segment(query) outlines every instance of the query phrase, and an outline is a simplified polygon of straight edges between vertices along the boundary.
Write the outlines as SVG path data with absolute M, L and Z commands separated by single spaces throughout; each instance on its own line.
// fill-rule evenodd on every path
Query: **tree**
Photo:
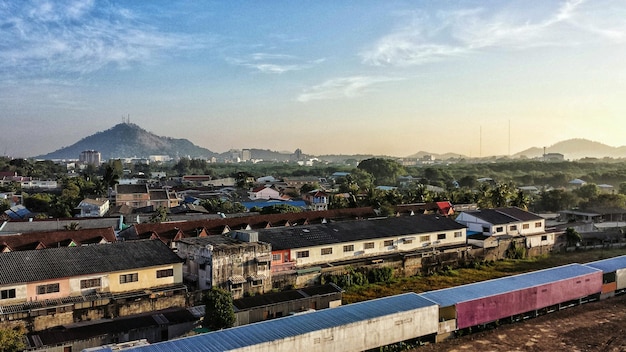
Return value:
M 275 205 L 263 207 L 260 213 L 263 214 L 269 214 L 290 213 L 295 213 L 300 212 L 303 210 L 302 209 L 296 206 L 291 205 L 287 204 L 279 204 Z
M 574 229 L 570 227 L 568 227 L 565 232 L 565 235 L 568 248 L 569 247 L 575 246 L 582 241 L 582 236 Z
M 570 209 L 578 204 L 578 200 L 576 196 L 571 192 L 570 192 L 564 190 L 557 189 L 543 192 L 542 193 L 538 203 L 539 208 L 544 211 L 553 211 L 553 212 L 566 209 Z
M 150 223 L 158 223 L 165 222 L 169 220 L 167 213 L 167 208 L 161 206 L 156 209 L 155 213 L 152 214 L 148 221 Z
M 511 201 L 510 205 L 520 208 L 524 210 L 528 210 L 528 206 L 530 205 L 530 198 L 523 190 L 519 189 L 518 189 L 516 193 L 514 198 Z
M 23 325 L 10 325 L 7 323 L 2 323 L 0 326 L 0 352 L 15 352 L 24 350 L 26 346 L 24 342 L 25 339 L 26 329 Z
M 231 293 L 225 290 L 217 288 L 213 288 L 204 293 L 202 301 L 205 306 L 205 314 L 203 326 L 211 330 L 218 330 L 232 327 L 236 320 L 233 305 L 233 299 Z
M 376 185 L 395 185 L 399 176 L 406 174 L 405 168 L 397 162 L 391 159 L 371 158 L 372 159 L 367 159 L 360 162 L 357 168 L 372 174 Z

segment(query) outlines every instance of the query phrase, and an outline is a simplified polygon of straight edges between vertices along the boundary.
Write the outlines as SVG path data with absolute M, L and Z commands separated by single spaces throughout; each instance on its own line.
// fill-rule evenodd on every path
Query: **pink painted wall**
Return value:
M 486 323 L 557 304 L 584 297 L 600 292 L 602 287 L 602 272 L 596 272 L 569 279 L 534 287 L 461 303 L 456 305 L 457 319 L 457 328 L 461 329 Z
M 59 279 L 45 281 L 41 281 L 36 283 L 27 283 L 27 300 L 31 301 L 62 298 L 70 296 L 71 293 L 70 290 L 69 278 L 65 278 Z M 40 295 L 37 294 L 37 286 L 49 284 L 53 284 L 55 283 L 59 283 L 59 292 L 52 293 Z

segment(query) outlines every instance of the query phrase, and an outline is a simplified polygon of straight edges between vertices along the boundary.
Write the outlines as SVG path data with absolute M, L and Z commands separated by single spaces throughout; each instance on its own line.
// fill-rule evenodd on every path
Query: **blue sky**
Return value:
M 300 147 L 306 154 L 359 153 L 406 156 L 422 150 L 437 153 L 453 152 L 469 156 L 506 155 L 534 146 L 544 147 L 569 138 L 584 138 L 621 147 L 626 127 L 626 1 L 174 1 L 0 1 L 0 155 L 23 157 L 48 153 L 122 122 L 123 116 L 156 135 L 188 139 L 215 152 L 246 148 L 292 151 Z

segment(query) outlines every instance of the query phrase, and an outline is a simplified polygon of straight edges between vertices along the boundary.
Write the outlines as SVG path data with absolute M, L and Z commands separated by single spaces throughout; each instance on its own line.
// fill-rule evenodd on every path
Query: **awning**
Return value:
M 238 284 L 245 283 L 247 280 L 241 275 L 234 275 L 232 276 L 231 276 L 227 279 L 233 284 Z
M 264 280 L 268 277 L 265 276 L 267 275 L 261 274 L 257 275 L 253 275 L 249 276 L 249 279 L 252 281 Z
M 269 255 L 262 255 L 255 258 L 256 261 L 260 263 L 269 262 L 271 262 L 272 258 L 272 256 L 268 254 Z

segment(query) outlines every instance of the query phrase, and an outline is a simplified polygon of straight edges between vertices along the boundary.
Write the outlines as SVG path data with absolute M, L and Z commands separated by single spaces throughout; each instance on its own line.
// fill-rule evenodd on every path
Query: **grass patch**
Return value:
M 409 292 L 414 292 L 418 293 L 450 287 L 538 270 L 574 263 L 585 263 L 622 255 L 626 255 L 626 248 L 606 249 L 583 250 L 565 253 L 558 253 L 525 259 L 503 260 L 476 265 L 472 268 L 461 268 L 450 270 L 431 276 L 417 276 L 401 278 L 395 278 L 390 282 L 353 287 L 346 289 L 343 295 L 343 303 L 346 304 Z

